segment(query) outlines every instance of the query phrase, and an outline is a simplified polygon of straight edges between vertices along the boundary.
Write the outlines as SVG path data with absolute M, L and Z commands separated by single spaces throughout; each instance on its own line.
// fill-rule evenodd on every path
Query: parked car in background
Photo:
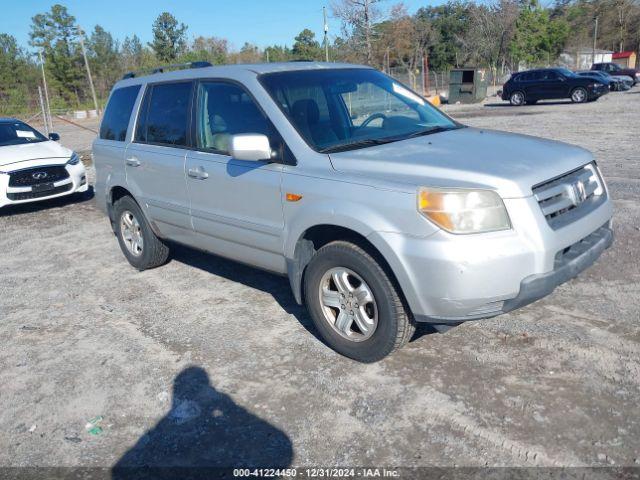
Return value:
M 640 70 L 633 68 L 624 68 L 617 64 L 612 62 L 605 62 L 601 63 L 594 63 L 591 68 L 591 70 L 598 71 L 603 71 L 608 73 L 611 75 L 618 75 L 630 77 L 634 85 L 640 81 Z
M 535 104 L 538 100 L 569 99 L 576 104 L 596 100 L 601 96 L 609 92 L 608 84 L 601 79 L 580 76 L 565 68 L 550 68 L 546 69 L 538 69 L 514 73 L 504 86 L 502 93 L 502 100 L 508 100 L 513 106 L 520 106 L 525 104 Z
M 613 76 L 603 71 L 589 70 L 584 71 L 579 71 L 574 73 L 580 76 L 593 78 L 600 79 L 607 82 L 609 86 L 610 91 L 625 91 L 630 89 L 633 85 L 633 81 L 629 77 L 625 76 Z
M 140 271 L 165 264 L 173 241 L 288 276 L 295 301 L 305 304 L 321 338 L 338 352 L 363 362 L 377 361 L 409 341 L 418 322 L 428 322 L 441 331 L 466 321 L 487 318 L 522 307 L 544 296 L 592 264 L 612 242 L 612 203 L 593 156 L 584 149 L 551 140 L 467 127 L 451 119 L 405 85 L 372 68 L 347 64 L 295 62 L 193 68 L 144 76 L 128 75 L 114 86 L 93 150 L 96 172 L 96 202 L 108 216 L 123 253 L 130 264 Z M 234 321 L 232 312 L 215 322 Z
M 78 192 L 87 192 L 88 186 L 85 169 L 78 155 L 71 150 L 58 144 L 59 135 L 52 133 L 47 137 L 22 121 L 12 118 L 0 118 L 0 208 L 7 205 L 31 202 L 68 195 Z

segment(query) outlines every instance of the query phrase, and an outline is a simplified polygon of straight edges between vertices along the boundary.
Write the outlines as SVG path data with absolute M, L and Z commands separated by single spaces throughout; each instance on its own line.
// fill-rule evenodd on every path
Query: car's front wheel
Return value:
M 362 362 L 374 362 L 380 360 L 409 341 L 415 330 L 415 326 L 395 286 L 384 268 L 368 253 L 357 245 L 343 241 L 334 241 L 319 249 L 305 270 L 304 282 L 305 300 L 315 326 L 324 341 L 332 348 L 343 355 Z
M 524 104 L 525 102 L 525 96 L 523 92 L 519 91 L 514 91 L 510 96 L 510 101 L 511 105 L 516 106 L 520 106 Z
M 587 101 L 588 97 L 587 90 L 581 87 L 578 87 L 573 90 L 571 94 L 571 98 L 572 102 L 577 103 L 583 103 Z
M 169 254 L 169 247 L 155 235 L 140 208 L 133 198 L 126 196 L 119 199 L 114 205 L 114 229 L 123 253 L 131 265 L 141 271 L 159 266 L 167 261 Z

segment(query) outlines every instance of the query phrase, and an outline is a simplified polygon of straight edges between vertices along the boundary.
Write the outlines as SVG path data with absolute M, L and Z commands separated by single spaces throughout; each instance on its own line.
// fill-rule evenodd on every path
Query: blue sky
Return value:
M 235 48 L 240 48 L 245 40 L 262 47 L 273 44 L 292 44 L 295 36 L 305 27 L 315 31 L 317 39 L 322 37 L 322 6 L 326 5 L 330 16 L 330 0 L 184 0 L 180 1 L 158 0 L 59 0 L 76 18 L 78 23 L 87 31 L 93 30 L 94 25 L 99 24 L 112 33 L 116 39 L 121 40 L 128 35 L 136 34 L 145 42 L 150 40 L 152 23 L 161 11 L 169 11 L 181 21 L 189 26 L 188 33 L 189 38 L 201 35 L 227 38 Z M 3 3 L 0 18 L 0 33 L 8 33 L 14 36 L 23 47 L 28 47 L 31 17 L 38 13 L 48 11 L 55 0 L 18 0 Z M 412 13 L 420 6 L 443 3 L 442 0 L 405 0 L 404 3 Z M 340 32 L 339 21 L 329 18 L 330 36 L 337 36 Z M 399 0 L 387 0 L 383 5 L 389 7 Z

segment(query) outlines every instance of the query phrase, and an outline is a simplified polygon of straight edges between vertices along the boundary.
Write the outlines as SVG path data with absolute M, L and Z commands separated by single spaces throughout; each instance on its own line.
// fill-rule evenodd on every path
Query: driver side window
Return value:
M 230 139 L 233 134 L 251 133 L 268 135 L 273 146 L 274 131 L 271 125 L 248 94 L 238 85 L 222 82 L 204 82 L 199 85 L 197 107 L 197 147 L 229 155 Z

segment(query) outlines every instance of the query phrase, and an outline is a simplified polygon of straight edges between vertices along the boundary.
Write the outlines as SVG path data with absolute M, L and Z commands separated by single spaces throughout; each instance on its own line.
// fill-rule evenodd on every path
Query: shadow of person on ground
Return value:
M 58 208 L 73 204 L 77 204 L 86 202 L 94 198 L 94 191 L 92 186 L 90 186 L 86 192 L 80 192 L 67 195 L 46 200 L 35 201 L 26 203 L 8 205 L 4 207 L 0 208 L 0 217 L 4 217 L 38 212 L 54 208 Z
M 199 367 L 188 367 L 174 379 L 172 406 L 170 412 L 145 434 L 123 455 L 112 469 L 112 479 L 122 480 L 127 479 L 204 478 L 233 477 L 233 468 L 287 468 L 291 463 L 293 456 L 292 443 L 285 433 L 239 406 L 228 396 L 218 391 L 211 385 L 206 371 Z

